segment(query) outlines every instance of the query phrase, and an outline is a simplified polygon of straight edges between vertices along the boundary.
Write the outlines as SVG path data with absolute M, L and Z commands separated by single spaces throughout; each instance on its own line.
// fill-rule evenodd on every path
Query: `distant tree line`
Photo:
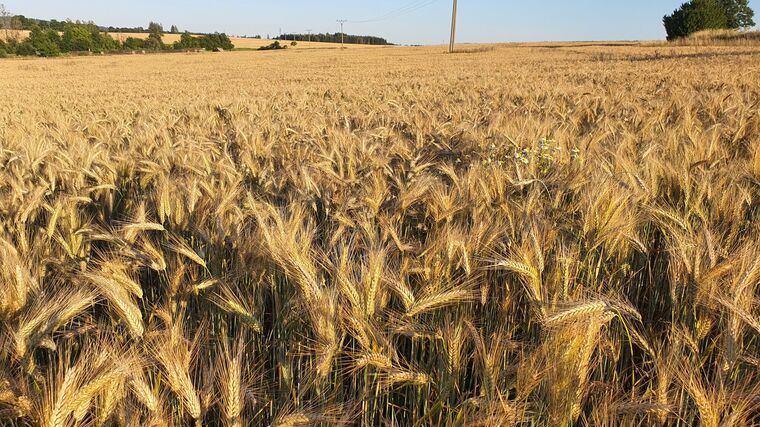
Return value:
M 29 30 L 29 36 L 23 39 L 19 37 L 7 36 L 4 40 L 0 40 L 0 58 L 9 55 L 50 57 L 71 52 L 91 52 L 96 53 L 126 51 L 164 51 L 190 49 L 204 49 L 213 50 L 218 49 L 230 50 L 235 47 L 227 35 L 218 33 L 194 36 L 187 32 L 182 35 L 179 41 L 167 45 L 163 41 L 164 30 L 160 24 L 151 22 L 147 29 L 142 31 L 149 34 L 147 38 L 129 37 L 122 41 L 117 40 L 93 23 L 83 23 L 36 20 Z M 6 19 L 0 21 L 0 27 L 14 31 L 24 29 L 23 21 Z M 45 26 L 39 25 L 39 21 L 48 24 Z
M 101 30 L 105 32 L 116 33 L 145 33 L 149 30 L 141 26 L 135 27 L 121 27 L 107 26 L 109 27 L 100 26 Z M 168 33 L 171 34 L 180 34 L 181 32 L 176 25 L 172 25 Z
M 16 15 L 11 17 L 16 23 L 16 29 L 21 30 L 30 31 L 36 27 L 42 30 L 54 30 L 59 32 L 63 32 L 67 24 L 89 24 L 96 25 L 91 21 L 84 22 L 79 20 L 75 21 L 67 20 L 61 21 L 53 19 L 47 20 L 28 18 L 22 15 Z M 102 32 L 119 33 L 145 33 L 149 30 L 141 26 L 135 27 L 129 27 L 97 26 Z M 181 32 L 176 25 L 172 25 L 169 34 L 178 34 Z
M 22 40 L 17 37 L 10 37 L 4 41 L 0 41 L 0 54 L 4 56 L 8 54 L 13 54 L 21 56 L 43 56 L 47 57 L 56 56 L 66 52 L 90 51 L 95 52 L 115 51 L 121 48 L 121 44 L 107 34 L 103 33 L 93 24 L 84 24 L 66 23 L 60 32 L 54 28 L 43 29 L 38 26 L 33 26 L 28 37 Z
M 60 32 L 64 31 L 64 27 L 67 21 L 49 20 L 51 21 L 29 18 L 22 15 L 16 15 L 11 17 L 14 22 L 15 29 L 29 31 L 36 27 L 38 27 L 43 30 L 53 29 Z M 85 22 L 78 21 L 75 23 L 82 24 Z
M 324 34 L 284 34 L 276 38 L 277 40 L 296 41 L 309 41 L 316 42 L 341 43 L 341 33 L 336 33 L 332 34 L 326 33 Z M 353 44 L 376 45 L 392 45 L 386 39 L 374 36 L 352 35 L 347 34 L 343 35 L 345 43 Z
M 682 5 L 670 15 L 665 16 L 663 20 L 668 40 L 672 40 L 685 37 L 696 32 L 712 29 L 747 29 L 755 26 L 754 13 L 747 0 L 690 0 Z

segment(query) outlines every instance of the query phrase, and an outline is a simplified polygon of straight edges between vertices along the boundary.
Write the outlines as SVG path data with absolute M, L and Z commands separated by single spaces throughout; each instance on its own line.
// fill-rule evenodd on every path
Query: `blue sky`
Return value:
M 182 29 L 207 32 L 222 31 L 232 35 L 277 35 L 281 29 L 285 32 L 304 32 L 308 29 L 318 32 L 335 32 L 339 30 L 337 18 L 358 21 L 372 20 L 409 6 L 407 14 L 396 13 L 381 21 L 346 24 L 346 33 L 377 35 L 401 44 L 434 44 L 447 43 L 449 30 L 452 0 L 341 0 L 328 2 L 312 0 L 286 0 L 274 1 L 250 0 L 0 0 L 11 11 L 31 17 L 92 20 L 102 25 L 125 26 L 147 26 L 149 19 L 161 22 L 167 28 L 175 23 Z M 471 42 L 591 40 L 628 40 L 665 38 L 661 18 L 681 4 L 682 0 L 459 0 L 458 42 Z M 760 0 L 750 0 L 752 7 L 760 13 Z M 426 7 L 414 8 L 429 3 Z

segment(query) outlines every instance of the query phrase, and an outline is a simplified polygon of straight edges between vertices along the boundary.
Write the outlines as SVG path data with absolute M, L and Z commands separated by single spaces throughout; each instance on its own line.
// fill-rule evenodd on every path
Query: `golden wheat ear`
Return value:
M 245 325 L 255 332 L 261 332 L 262 329 L 258 314 L 256 310 L 257 302 L 252 293 L 246 288 L 225 282 L 217 287 L 217 291 L 209 297 L 209 300 L 225 313 L 238 319 Z
M 478 296 L 476 292 L 470 289 L 456 287 L 451 289 L 441 289 L 430 293 L 416 300 L 405 314 L 408 317 L 415 317 L 431 311 L 436 310 L 450 306 L 468 303 L 472 303 L 478 301 Z
M 181 238 L 177 236 L 172 236 L 170 239 L 170 243 L 166 244 L 166 248 L 173 252 L 186 258 L 196 264 L 200 266 L 204 269 L 207 269 L 206 261 L 189 245 Z
M 299 409 L 292 404 L 287 404 L 275 417 L 271 425 L 273 427 L 302 427 L 316 425 L 324 425 L 347 426 L 352 425 L 354 421 L 359 415 L 355 408 L 357 406 L 350 403 L 342 403 L 319 407 L 315 405 L 306 406 Z
M 187 414 L 196 422 L 200 422 L 206 410 L 202 405 L 201 399 L 193 381 L 193 375 L 192 371 L 197 353 L 197 341 L 191 342 L 184 336 L 186 332 L 182 318 L 186 313 L 180 311 L 176 317 L 171 318 L 169 328 L 156 335 L 148 344 L 148 349 L 164 375 L 170 389 L 178 398 Z
M 43 425 L 67 425 L 80 423 L 90 415 L 109 418 L 121 403 L 115 399 L 106 405 L 96 405 L 99 398 L 104 397 L 115 389 L 123 388 L 130 373 L 137 365 L 134 357 L 125 352 L 124 348 L 111 341 L 102 339 L 92 343 L 90 347 L 81 354 L 64 353 L 58 364 L 57 368 L 49 372 L 42 391 L 35 403 L 35 417 Z
M 128 381 L 130 390 L 135 399 L 150 412 L 153 413 L 157 412 L 160 408 L 160 403 L 158 398 L 155 393 L 155 388 L 148 380 L 143 372 L 133 373 Z
M 15 246 L 0 236 L 0 257 L 3 263 L 0 267 L 0 318 L 14 314 L 27 304 L 30 293 L 36 292 L 39 288 L 38 282 L 33 277 L 29 269 L 22 261 L 22 259 Z
M 142 312 L 133 297 L 134 294 L 142 295 L 142 289 L 140 285 L 125 276 L 111 274 L 107 271 L 102 271 L 98 273 L 84 273 L 82 276 L 96 287 L 101 295 L 109 302 L 109 304 L 127 326 L 130 333 L 135 339 L 142 337 L 145 329 Z
M 680 368 L 676 372 L 676 377 L 683 389 L 695 404 L 698 412 L 701 425 L 709 427 L 717 427 L 721 425 L 721 421 L 723 409 L 726 403 L 723 399 L 725 398 L 720 391 L 708 386 L 701 376 L 702 373 L 692 367 L 681 364 Z
M 222 338 L 221 342 L 217 345 L 218 351 L 215 380 L 216 387 L 219 398 L 218 405 L 224 418 L 222 420 L 226 426 L 241 426 L 251 418 L 253 406 L 258 404 L 256 396 L 262 392 L 254 387 L 254 381 L 262 381 L 260 366 L 251 363 L 248 357 L 248 351 L 251 341 L 246 338 L 247 333 L 240 333 L 234 338 Z
M 78 289 L 62 288 L 47 294 L 41 293 L 34 296 L 35 301 L 27 307 L 25 311 L 17 316 L 12 331 L 15 358 L 25 359 L 40 345 L 55 332 L 73 319 L 83 315 L 98 301 L 97 294 L 93 291 L 86 289 Z

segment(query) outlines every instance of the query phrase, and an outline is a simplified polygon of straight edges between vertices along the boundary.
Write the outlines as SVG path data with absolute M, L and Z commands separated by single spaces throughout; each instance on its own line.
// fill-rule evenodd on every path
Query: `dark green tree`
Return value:
M 85 52 L 93 49 L 92 30 L 86 25 L 71 23 L 67 23 L 64 30 L 61 45 L 61 50 L 65 52 Z
M 199 47 L 197 41 L 189 32 L 185 31 L 181 36 L 179 41 L 175 42 L 173 47 L 176 49 L 191 49 Z
M 155 36 L 163 36 L 164 32 L 163 26 L 159 23 L 154 22 L 150 22 L 148 27 L 148 31 L 150 35 Z
M 28 39 L 23 42 L 16 45 L 15 54 L 19 56 L 33 56 L 37 55 L 37 52 L 32 44 L 31 44 Z
M 689 34 L 686 22 L 687 10 L 687 4 L 683 4 L 680 8 L 676 9 L 671 15 L 667 15 L 663 18 L 663 22 L 667 35 L 667 40 L 674 40 L 680 38 L 685 37 Z
M 172 25 L 170 31 L 170 33 L 174 34 L 178 34 L 179 32 L 179 30 L 177 26 L 176 25 Z
M 48 29 L 44 31 L 49 41 L 50 41 L 56 45 L 59 49 L 60 51 L 60 46 L 62 42 L 61 36 L 60 36 L 59 32 L 54 29 Z
M 216 33 L 194 37 L 188 32 L 184 32 L 181 37 L 180 40 L 174 43 L 174 49 L 188 49 L 201 48 L 211 50 L 218 48 L 226 50 L 231 50 L 235 47 L 227 35 L 223 33 Z
M 685 37 L 695 32 L 710 29 L 715 29 L 728 28 L 728 18 L 723 3 L 724 0 L 692 0 L 683 4 L 672 14 L 664 17 L 663 21 L 667 34 L 668 41 L 669 40 Z
M 212 50 L 216 48 L 220 48 L 226 50 L 232 50 L 234 46 L 229 38 L 226 34 L 222 33 L 215 33 L 199 37 L 198 40 L 199 46 L 208 50 Z
M 754 15 L 754 11 L 749 5 L 749 0 L 721 0 L 728 20 L 728 28 L 737 29 L 745 29 L 754 27 L 755 23 L 753 19 Z
M 274 42 L 269 45 L 260 47 L 257 49 L 261 51 L 272 50 L 276 50 L 285 49 L 288 47 L 284 45 L 281 45 L 279 41 L 275 40 Z
M 121 47 L 118 41 L 116 40 L 108 34 L 100 31 L 97 29 L 91 33 L 92 39 L 92 50 L 96 52 L 109 52 L 118 50 Z
M 123 48 L 127 50 L 131 50 L 135 51 L 147 49 L 147 43 L 145 39 L 134 37 L 128 37 L 123 44 Z
M 728 28 L 728 17 L 721 0 L 692 0 L 693 7 L 687 17 L 687 23 L 690 33 L 711 29 L 721 29 Z
M 44 31 L 36 25 L 31 31 L 29 37 L 21 44 L 25 46 L 21 50 L 22 53 L 16 53 L 25 55 L 34 54 L 45 57 L 51 57 L 60 55 L 60 46 L 59 48 L 60 39 L 56 31 L 52 30 Z
M 154 22 L 150 22 L 148 29 L 149 34 L 148 39 L 146 43 L 146 48 L 154 50 L 160 50 L 164 48 L 163 39 L 164 31 L 162 25 Z

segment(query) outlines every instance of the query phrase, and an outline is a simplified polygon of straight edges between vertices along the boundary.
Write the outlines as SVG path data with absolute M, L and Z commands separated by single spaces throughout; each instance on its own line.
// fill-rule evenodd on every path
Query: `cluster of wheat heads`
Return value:
M 758 65 L 743 59 L 599 63 L 583 60 L 580 53 L 502 48 L 489 52 L 436 59 L 437 51 L 399 50 L 352 56 L 352 75 L 334 82 L 320 74 L 336 73 L 327 56 L 302 57 L 292 83 L 275 83 L 256 94 L 242 83 L 226 92 L 220 84 L 192 85 L 197 58 L 170 58 L 179 83 L 152 81 L 127 66 L 147 59 L 120 59 L 125 76 L 82 85 L 86 69 L 106 60 L 25 62 L 0 103 L 0 425 L 98 425 L 483 425 L 673 425 L 740 426 L 758 423 L 760 382 L 758 283 L 760 279 L 760 134 Z M 263 81 L 244 56 L 229 56 L 229 81 L 246 72 Z M 113 99 L 111 86 L 132 82 L 128 103 Z M 34 77 L 36 66 L 70 84 L 50 84 Z M 174 85 L 178 102 L 170 104 L 160 85 Z M 432 57 L 446 72 L 424 71 Z

